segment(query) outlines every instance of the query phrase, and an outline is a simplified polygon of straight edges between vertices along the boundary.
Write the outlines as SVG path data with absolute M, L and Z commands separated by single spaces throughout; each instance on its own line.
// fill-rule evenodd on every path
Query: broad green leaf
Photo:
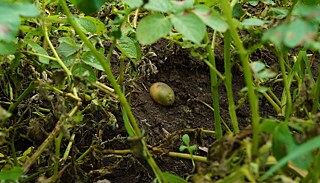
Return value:
M 40 15 L 40 12 L 38 8 L 33 4 L 25 2 L 16 2 L 18 3 L 13 3 L 11 7 L 13 11 L 21 16 L 26 17 L 34 17 Z
M 105 3 L 105 0 L 89 0 L 91 1 L 85 0 L 71 0 L 71 1 L 78 9 L 86 14 L 91 14 L 99 10 L 101 6 Z
M 163 172 L 164 177 L 166 178 L 169 183 L 186 183 L 188 182 L 184 179 L 176 175 L 172 174 L 168 172 Z
M 61 43 L 60 44 L 58 48 L 57 47 L 57 52 L 61 55 L 65 57 L 67 57 L 73 54 L 79 50 L 80 48 L 80 46 L 76 44 L 74 40 L 70 37 L 62 37 L 57 40 Z
M 287 155 L 288 152 L 296 147 L 296 144 L 294 139 L 287 125 L 288 124 L 282 123 L 278 124 L 274 130 L 274 131 L 272 139 L 272 147 L 274 155 L 278 160 L 282 158 Z
M 246 27 L 253 26 L 261 26 L 265 24 L 266 23 L 268 22 L 263 20 L 262 20 L 258 18 L 248 18 L 250 19 L 246 19 L 242 21 L 242 25 Z
M 268 69 L 264 69 L 264 70 L 258 73 L 258 78 L 261 79 L 266 79 L 275 77 L 277 74 L 278 73 L 271 71 L 273 70 Z
M 117 46 L 118 49 L 127 57 L 131 59 L 140 59 L 141 55 L 141 49 L 139 45 L 136 40 L 133 39 L 126 36 L 122 36 L 118 41 Z
M 12 14 L 13 13 L 0 7 L 0 41 L 10 42 L 15 40 L 17 34 L 18 34 L 20 22 L 20 19 L 18 15 Z
M 240 3 L 238 3 L 234 5 L 232 13 L 233 17 L 238 17 L 236 18 L 242 17 L 245 13 L 245 12 L 242 7 Z
M 174 26 L 176 30 L 184 36 L 184 39 L 189 40 L 197 44 L 201 44 L 202 38 L 203 40 L 206 31 L 206 27 L 204 23 L 202 22 L 200 18 L 193 13 L 186 13 L 182 14 L 174 15 L 170 18 L 171 22 Z
M 26 41 L 27 43 L 31 48 L 34 52 L 42 54 L 42 55 L 49 56 L 45 49 L 44 49 L 39 45 L 35 42 L 31 40 L 28 40 Z M 49 59 L 39 56 L 39 58 L 38 56 L 40 62 L 45 64 L 49 64 Z
M 136 33 L 137 38 L 141 44 L 151 44 L 155 42 L 162 37 L 167 35 L 170 32 L 171 28 L 171 24 L 167 17 L 163 15 L 159 14 L 152 14 L 154 15 L 149 15 L 145 17 L 139 22 Z
M 318 136 L 298 146 L 293 149 L 284 157 L 278 161 L 278 163 L 271 167 L 259 180 L 261 181 L 265 180 L 282 167 L 286 165 L 290 160 L 293 160 L 300 157 L 304 157 L 302 156 L 307 153 L 311 153 L 314 150 L 319 148 L 320 146 L 320 136 Z
M 72 68 L 72 74 L 81 78 L 83 78 L 88 81 L 94 83 L 96 80 L 96 76 L 94 70 L 89 66 L 85 64 L 75 64 Z
M 143 0 L 123 0 L 123 2 L 129 6 L 131 8 L 136 8 L 140 7 L 143 3 Z
M 316 22 L 320 23 L 320 6 L 311 6 L 299 4 L 297 6 L 297 14 L 298 14 L 303 17 L 309 21 L 311 20 L 311 21 L 315 20 Z
M 83 32 L 87 34 L 88 33 L 90 33 L 95 34 L 97 31 L 97 29 L 94 23 L 91 21 L 85 18 L 75 18 L 76 22 L 78 23 L 80 28 Z
M 273 42 L 276 46 L 280 47 L 282 43 L 283 37 L 284 37 L 286 33 L 287 27 L 285 24 L 281 24 L 283 25 L 280 25 L 275 28 L 270 29 L 266 31 L 263 35 L 262 40 L 265 41 L 269 40 L 269 41 Z
M 284 40 L 284 44 L 289 47 L 292 48 L 293 48 L 301 44 L 309 41 L 314 39 L 318 30 L 316 25 L 309 23 L 299 18 L 295 20 L 295 21 L 288 25 Z
M 82 19 L 88 20 L 92 22 L 95 26 L 95 30 L 96 28 L 95 32 L 97 35 L 101 35 L 106 32 L 105 24 L 98 19 L 93 17 L 87 16 L 82 18 Z
M 16 52 L 16 44 L 14 42 L 10 42 L 8 43 L 0 41 L 0 55 L 8 55 L 12 54 Z
M 91 52 L 92 51 L 87 51 L 89 52 L 85 52 L 82 56 L 82 61 L 87 64 L 99 70 L 104 71 L 104 70 L 100 63 Z
M 277 121 L 273 119 L 264 119 L 262 123 L 259 126 L 259 131 L 261 132 L 265 132 L 269 134 L 273 134 L 273 133 L 275 129 L 278 124 L 278 121 Z
M 173 10 L 176 12 L 183 11 L 187 9 L 191 9 L 192 8 L 194 3 L 195 3 L 195 0 L 172 0 L 171 2 L 173 6 Z
M 273 16 L 277 19 L 282 19 L 286 17 L 288 13 L 288 10 L 287 9 L 277 8 L 270 8 L 269 12 L 268 10 L 268 15 L 271 16 Z
M 8 181 L 18 182 L 19 178 L 19 177 L 23 175 L 23 169 L 19 167 L 14 167 L 9 170 L 4 171 L 0 172 L 0 182 L 10 182 Z
M 219 14 L 219 13 L 214 10 L 211 9 L 206 6 L 201 5 L 197 5 L 193 10 L 193 11 L 204 23 L 213 29 L 217 31 L 224 32 L 228 29 L 228 25 L 222 18 Z
M 252 62 L 251 61 L 250 66 L 253 72 L 258 72 L 262 71 L 266 67 L 264 63 L 260 61 L 254 61 L 256 62 Z
M 259 0 L 252 0 L 248 2 L 251 6 L 257 6 L 259 4 Z
M 146 9 L 155 11 L 164 12 L 166 13 L 173 12 L 173 3 L 172 5 L 171 0 L 149 0 L 148 3 L 145 4 L 144 7 Z

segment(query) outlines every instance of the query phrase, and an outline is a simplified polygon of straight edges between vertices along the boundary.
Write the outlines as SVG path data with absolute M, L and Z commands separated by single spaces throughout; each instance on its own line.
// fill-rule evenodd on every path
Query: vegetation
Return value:
M 320 55 L 319 27 L 320 23 L 320 2 L 316 0 L 254 0 L 248 1 L 182 0 L 91 0 L 36 0 L 0 0 L 0 182 L 76 182 L 119 181 L 115 169 L 121 166 L 144 167 L 142 178 L 133 182 L 151 179 L 155 182 L 169 183 L 194 182 L 317 182 L 320 178 L 320 101 Z M 210 89 L 211 103 L 197 99 L 183 98 L 181 92 L 187 95 L 191 88 L 176 93 L 174 85 L 157 81 L 150 89 L 142 84 L 151 94 L 150 100 L 154 99 L 157 108 L 165 110 L 167 115 L 179 115 L 171 111 L 179 107 L 176 101 L 183 103 L 196 99 L 213 113 L 211 128 L 194 128 L 182 123 L 179 130 L 168 132 L 157 146 L 148 139 L 154 126 L 149 131 L 142 126 L 143 121 L 135 110 L 137 105 L 132 105 L 142 79 L 147 80 L 157 73 L 157 64 L 149 58 L 158 57 L 153 48 L 164 49 L 163 44 L 174 52 L 175 46 L 185 50 L 209 70 L 203 70 L 211 81 L 205 86 Z M 165 157 L 192 163 L 188 172 L 171 172 L 161 160 Z M 243 79 L 244 85 L 238 94 L 235 90 L 235 77 Z M 240 108 L 250 108 L 249 117 L 239 114 Z M 222 89 L 225 93 L 227 100 L 221 100 Z M 198 111 L 182 108 L 187 113 Z M 161 60 L 169 68 L 169 61 Z M 271 112 L 263 112 L 268 105 Z M 227 116 L 222 114 L 226 105 Z

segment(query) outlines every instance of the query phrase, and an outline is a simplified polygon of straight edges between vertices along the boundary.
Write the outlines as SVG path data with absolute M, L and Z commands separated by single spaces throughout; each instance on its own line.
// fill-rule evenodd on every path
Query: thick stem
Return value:
M 249 102 L 252 116 L 253 134 L 253 144 L 252 153 L 253 155 L 257 155 L 258 151 L 259 137 L 259 129 L 258 131 L 259 123 L 259 113 L 258 98 L 255 92 L 249 61 L 247 52 L 243 45 L 239 35 L 238 34 L 232 16 L 232 10 L 229 1 L 220 1 L 220 4 L 222 8 L 228 24 L 231 35 L 234 41 L 234 43 L 238 50 L 240 57 L 243 69 L 246 84 L 248 91 Z
M 215 135 L 217 139 L 220 139 L 222 136 L 221 119 L 220 112 L 219 97 L 218 84 L 217 75 L 209 66 L 210 70 L 211 90 L 213 103 L 214 113 L 214 117 Z M 208 59 L 211 65 L 215 68 L 216 68 L 216 66 L 214 54 L 214 48 L 211 46 L 207 32 L 204 39 L 204 40 L 207 44 L 206 46 L 206 50 L 208 54 Z M 214 42 L 214 37 L 213 40 L 212 42 Z
M 238 119 L 237 121 L 236 108 L 234 102 L 234 98 L 232 88 L 232 73 L 231 54 L 230 56 L 231 50 L 231 38 L 230 31 L 227 31 L 224 35 L 224 57 L 225 77 L 225 83 L 228 99 L 229 106 L 228 107 L 229 112 L 233 128 L 234 133 L 238 133 L 239 132 Z

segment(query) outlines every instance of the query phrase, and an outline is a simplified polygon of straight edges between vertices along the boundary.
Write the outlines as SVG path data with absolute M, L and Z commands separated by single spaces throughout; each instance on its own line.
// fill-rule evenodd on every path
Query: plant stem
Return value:
M 278 56 L 279 63 L 282 75 L 283 81 L 286 96 L 286 100 L 285 117 L 285 122 L 288 122 L 290 115 L 291 117 L 292 109 L 292 101 L 291 97 L 290 86 L 287 75 L 285 67 L 285 60 L 284 62 L 282 51 L 279 51 Z
M 63 138 L 63 134 L 61 130 L 58 136 L 58 137 L 55 138 L 55 153 L 56 159 L 54 161 L 54 170 L 53 177 L 56 177 L 59 171 L 59 162 L 60 156 L 61 142 Z
M 248 89 L 248 94 L 250 107 L 252 116 L 253 134 L 253 144 L 252 153 L 254 156 L 257 155 L 258 151 L 259 139 L 259 110 L 258 99 L 254 89 L 254 87 L 251 70 L 250 69 L 248 55 L 246 50 L 243 45 L 239 35 L 238 34 L 232 16 L 232 10 L 229 1 L 220 1 L 220 4 L 227 21 L 231 35 L 234 41 L 234 43 L 238 50 L 240 57 L 243 69 L 246 85 Z
M 67 17 L 69 22 L 72 26 L 81 39 L 88 47 L 96 59 L 99 61 L 103 68 L 110 82 L 118 96 L 121 104 L 127 115 L 132 126 L 135 131 L 135 134 L 140 138 L 141 134 L 142 134 L 140 129 L 132 112 L 130 106 L 127 101 L 111 70 L 110 63 L 110 58 L 116 42 L 116 39 L 113 39 L 113 42 L 109 50 L 109 52 L 107 58 L 106 58 L 100 53 L 97 50 L 82 31 L 77 23 L 73 18 L 71 13 L 67 5 L 65 0 L 60 0 L 60 4 Z M 153 170 L 158 179 L 162 182 L 167 182 L 160 169 L 156 163 L 155 162 L 147 148 L 145 143 L 143 139 L 142 141 L 143 147 L 144 157 L 147 161 Z
M 214 112 L 214 119 L 215 133 L 215 137 L 219 140 L 222 136 L 221 118 L 220 113 L 219 97 L 218 84 L 217 75 L 209 66 L 210 70 L 210 74 L 211 88 L 213 104 Z M 208 59 L 213 68 L 216 68 L 216 64 L 215 61 L 213 44 L 211 45 L 210 42 L 208 35 L 208 33 L 206 32 L 204 40 L 207 45 L 206 46 L 206 50 L 208 54 Z M 215 34 L 214 34 L 212 42 L 213 43 L 215 42 Z
M 311 114 L 312 112 L 312 114 L 316 114 L 316 113 L 318 110 L 319 105 L 320 91 L 320 64 L 318 67 L 318 74 L 315 86 L 316 87 L 312 90 L 314 90 L 314 97 L 315 99 L 313 105 Z
M 225 77 L 225 85 L 227 93 L 228 99 L 228 108 L 232 124 L 234 132 L 234 133 L 238 133 L 239 132 L 238 119 L 237 121 L 236 108 L 234 102 L 234 98 L 232 88 L 232 73 L 231 54 L 230 56 L 231 48 L 231 37 L 230 32 L 229 30 L 225 32 L 224 37 L 224 57 Z
M 34 81 L 29 84 L 29 85 L 23 92 L 16 100 L 17 101 L 13 103 L 9 106 L 8 111 L 8 112 L 12 113 L 21 102 L 30 92 L 34 90 L 34 89 L 37 85 L 37 82 Z
M 71 80 L 71 76 L 72 74 L 71 72 L 66 66 L 60 58 L 53 45 L 48 35 L 48 30 L 46 25 L 43 25 L 43 30 L 45 38 L 45 39 L 49 45 L 50 48 L 56 59 L 56 60 L 58 63 L 63 69 L 67 74 L 69 80 Z

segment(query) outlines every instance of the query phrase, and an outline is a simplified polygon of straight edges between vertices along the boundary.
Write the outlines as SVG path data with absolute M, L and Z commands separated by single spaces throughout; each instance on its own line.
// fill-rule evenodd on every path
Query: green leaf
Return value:
M 105 24 L 98 19 L 93 17 L 88 16 L 81 18 L 92 22 L 95 26 L 95 31 L 94 33 L 98 35 L 101 35 L 106 32 Z
M 19 177 L 23 175 L 23 169 L 19 167 L 14 167 L 9 170 L 0 172 L 0 180 L 1 180 L 0 182 L 5 182 L 10 181 L 17 182 L 19 181 Z
M 44 49 L 39 45 L 35 42 L 31 40 L 26 40 L 26 42 L 31 48 L 34 52 L 39 53 L 46 56 L 49 56 L 45 49 Z M 38 56 L 40 62 L 45 64 L 49 64 L 49 59 L 39 56 L 39 58 Z
M 71 1 L 78 9 L 86 14 L 91 14 L 99 10 L 101 6 L 105 3 L 105 0 L 89 0 L 91 1 L 85 0 L 71 0 Z
M 38 8 L 33 4 L 26 2 L 15 2 L 17 3 L 13 3 L 11 7 L 13 11 L 21 16 L 26 17 L 34 17 L 40 15 L 40 12 Z
M 264 63 L 260 61 L 254 61 L 256 62 L 251 62 L 250 64 L 251 70 L 252 68 L 253 72 L 258 72 L 262 71 L 266 67 Z
M 192 8 L 194 3 L 195 3 L 195 0 L 172 0 L 171 3 L 172 3 L 174 12 L 176 12 L 183 11 L 187 9 L 191 9 Z
M 288 27 L 284 24 L 283 24 L 281 25 L 280 25 L 275 28 L 267 30 L 264 34 L 262 38 L 263 41 L 267 41 L 268 40 L 272 42 L 277 46 L 280 47 L 284 36 L 285 36 L 287 28 Z
M 72 74 L 79 77 L 83 78 L 88 81 L 93 83 L 96 82 L 96 76 L 94 70 L 89 66 L 85 64 L 75 64 L 72 68 Z
M 129 6 L 129 7 L 135 9 L 133 8 L 138 8 L 139 7 L 143 4 L 143 0 L 123 0 L 123 2 Z
M 104 71 L 104 70 L 100 63 L 91 52 L 92 51 L 87 51 L 89 52 L 85 52 L 82 56 L 82 58 L 81 56 L 83 62 L 99 70 Z
M 265 21 L 258 18 L 248 18 L 250 19 L 246 19 L 242 21 L 242 25 L 245 27 L 254 26 L 261 26 L 268 22 L 269 21 Z
M 284 166 L 291 160 L 293 160 L 302 156 L 306 153 L 310 153 L 314 150 L 320 147 L 320 136 L 318 136 L 298 146 L 293 149 L 284 157 L 278 161 L 278 163 L 271 167 L 259 180 L 264 181 L 262 180 L 266 180 L 269 177 L 275 172 L 279 169 Z
M 159 14 L 155 14 L 144 17 L 140 22 L 139 22 L 136 33 L 137 38 L 141 44 L 151 44 L 155 42 L 162 37 L 168 34 L 169 33 L 171 28 L 171 24 L 167 17 L 163 15 Z
M 198 146 L 197 145 L 193 145 L 189 147 L 189 151 L 194 152 L 198 149 Z
M 0 42 L 0 55 L 8 55 L 12 54 L 16 52 L 16 44 L 13 42 L 6 43 L 1 41 Z
M 271 71 L 273 70 L 268 69 L 264 69 L 264 70 L 258 73 L 258 78 L 261 79 L 266 79 L 275 77 L 277 74 L 278 73 Z
M 261 132 L 265 132 L 269 134 L 273 134 L 275 129 L 278 124 L 278 121 L 277 121 L 273 119 L 264 119 L 260 125 L 259 126 L 259 131 Z
M 70 56 L 76 52 L 80 49 L 80 46 L 76 44 L 74 40 L 70 37 L 62 37 L 57 40 L 61 43 L 60 44 L 58 48 L 57 47 L 57 52 L 61 55 L 65 57 L 69 57 Z
M 164 12 L 166 13 L 173 12 L 173 5 L 170 0 L 149 0 L 148 3 L 145 4 L 144 7 L 146 9 L 155 11 Z
M 184 179 L 176 175 L 172 174 L 168 172 L 163 172 L 163 176 L 166 178 L 169 183 L 186 183 L 188 182 Z
M 91 21 L 85 18 L 75 18 L 75 20 L 79 25 L 80 29 L 85 33 L 88 34 L 86 33 L 91 33 L 93 34 L 97 32 L 97 29 L 94 23 Z
M 77 123 L 75 124 L 80 124 L 83 120 L 84 116 L 80 110 L 78 110 L 75 115 L 72 116 L 73 122 Z
M 131 59 L 140 59 L 141 57 L 141 49 L 139 45 L 136 40 L 133 39 L 126 36 L 122 36 L 118 41 L 117 46 L 118 49 L 127 57 Z
M 307 42 L 314 39 L 318 30 L 317 27 L 317 25 L 312 24 L 302 20 L 302 19 L 299 18 L 295 20 L 295 21 L 288 25 L 286 33 L 284 40 L 284 44 L 289 47 L 292 48 L 293 48 L 305 42 Z
M 3 10 L 0 6 L 0 41 L 10 42 L 15 40 L 17 34 L 18 34 L 20 22 L 20 19 L 18 15 L 12 14 L 12 12 L 5 10 Z
M 218 13 L 214 10 L 211 9 L 206 6 L 201 5 L 197 5 L 193 10 L 194 13 L 207 25 L 213 29 L 217 31 L 224 32 L 228 29 L 228 25 L 222 18 L 219 13 Z
M 234 5 L 232 13 L 233 17 L 237 17 L 238 18 L 244 15 L 245 13 L 245 12 L 242 7 L 240 3 L 238 3 Z
M 179 151 L 182 152 L 186 150 L 187 148 L 187 146 L 182 145 L 179 147 Z
M 288 124 L 282 123 L 278 124 L 274 130 L 274 131 L 272 139 L 272 147 L 274 155 L 277 159 L 278 160 L 284 157 L 290 150 L 295 148 L 296 146 L 295 140 L 294 139 L 287 125 Z
M 182 34 L 186 40 L 189 40 L 195 43 L 200 45 L 202 40 L 204 37 L 206 31 L 206 27 L 204 23 L 202 22 L 200 18 L 193 13 L 185 13 L 183 14 L 173 15 L 170 19 L 176 30 Z
M 286 17 L 288 13 L 288 10 L 287 9 L 277 8 L 270 8 L 269 12 L 268 10 L 268 15 L 271 16 L 275 17 L 277 19 L 282 19 Z
M 190 142 L 190 138 L 188 134 L 184 134 L 182 137 L 182 141 L 183 141 L 185 145 L 189 146 Z

